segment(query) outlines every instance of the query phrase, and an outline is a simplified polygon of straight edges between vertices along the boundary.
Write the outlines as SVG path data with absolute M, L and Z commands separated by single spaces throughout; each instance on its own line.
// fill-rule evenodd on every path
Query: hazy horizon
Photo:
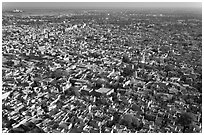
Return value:
M 200 2 L 2 2 L 2 10 L 7 10 L 20 9 L 24 10 L 31 9 L 81 9 L 113 9 L 136 8 L 141 8 L 146 9 L 151 8 L 156 8 L 175 9 L 195 9 L 202 10 L 202 3 Z

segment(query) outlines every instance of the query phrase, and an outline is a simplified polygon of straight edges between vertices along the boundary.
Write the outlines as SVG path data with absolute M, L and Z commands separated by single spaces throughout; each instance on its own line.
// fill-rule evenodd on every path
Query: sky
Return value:
M 145 3 L 139 2 L 3 2 L 2 4 L 2 8 L 3 10 L 18 9 L 64 9 L 75 8 L 73 9 L 82 8 L 138 8 L 136 7 L 143 8 L 150 8 L 148 7 L 155 8 L 200 8 L 201 10 L 202 6 L 202 3 L 200 2 L 158 2 L 143 2 Z

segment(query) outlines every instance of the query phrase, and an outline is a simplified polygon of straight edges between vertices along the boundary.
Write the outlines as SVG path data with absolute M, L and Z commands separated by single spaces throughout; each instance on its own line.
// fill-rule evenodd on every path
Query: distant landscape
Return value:
M 120 7 L 121 3 L 115 6 L 110 5 L 105 7 L 92 3 L 89 8 L 88 3 L 74 4 L 71 6 L 65 6 L 61 3 L 56 6 L 52 3 L 38 3 L 30 4 L 26 3 L 22 6 L 18 3 L 3 3 L 2 18 L 2 132 L 5 133 L 202 133 L 202 127 L 202 12 L 200 3 L 193 3 L 191 8 L 189 3 L 178 4 L 170 3 L 169 6 L 163 3 L 142 5 L 141 3 L 133 5 L 125 3 L 123 8 Z

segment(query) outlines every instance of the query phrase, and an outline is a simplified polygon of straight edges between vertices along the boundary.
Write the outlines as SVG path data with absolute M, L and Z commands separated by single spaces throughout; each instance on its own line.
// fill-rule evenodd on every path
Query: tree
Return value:
M 124 67 L 122 71 L 122 75 L 125 77 L 130 76 L 132 76 L 134 72 L 134 68 L 133 70 L 132 68 L 129 64 L 129 66 Z
M 131 63 L 131 62 L 130 58 L 126 55 L 125 54 L 122 58 L 122 62 L 127 63 Z
M 193 119 L 192 115 L 189 114 L 191 113 L 184 112 L 183 114 L 182 112 L 180 116 L 177 120 L 177 124 L 181 124 L 179 125 L 183 126 L 183 132 L 185 132 L 188 128 L 189 130 L 189 128 L 193 121 Z

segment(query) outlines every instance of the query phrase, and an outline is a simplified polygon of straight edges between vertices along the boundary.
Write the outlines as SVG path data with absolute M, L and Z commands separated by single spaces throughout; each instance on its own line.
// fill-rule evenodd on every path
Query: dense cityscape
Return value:
M 201 14 L 191 14 L 183 12 L 162 12 L 158 10 L 153 12 L 132 10 L 87 10 L 64 10 L 62 14 L 44 14 L 26 14 L 26 11 L 17 13 L 9 12 L 2 12 L 2 129 L 4 133 L 121 133 L 202 133 L 202 19 Z

